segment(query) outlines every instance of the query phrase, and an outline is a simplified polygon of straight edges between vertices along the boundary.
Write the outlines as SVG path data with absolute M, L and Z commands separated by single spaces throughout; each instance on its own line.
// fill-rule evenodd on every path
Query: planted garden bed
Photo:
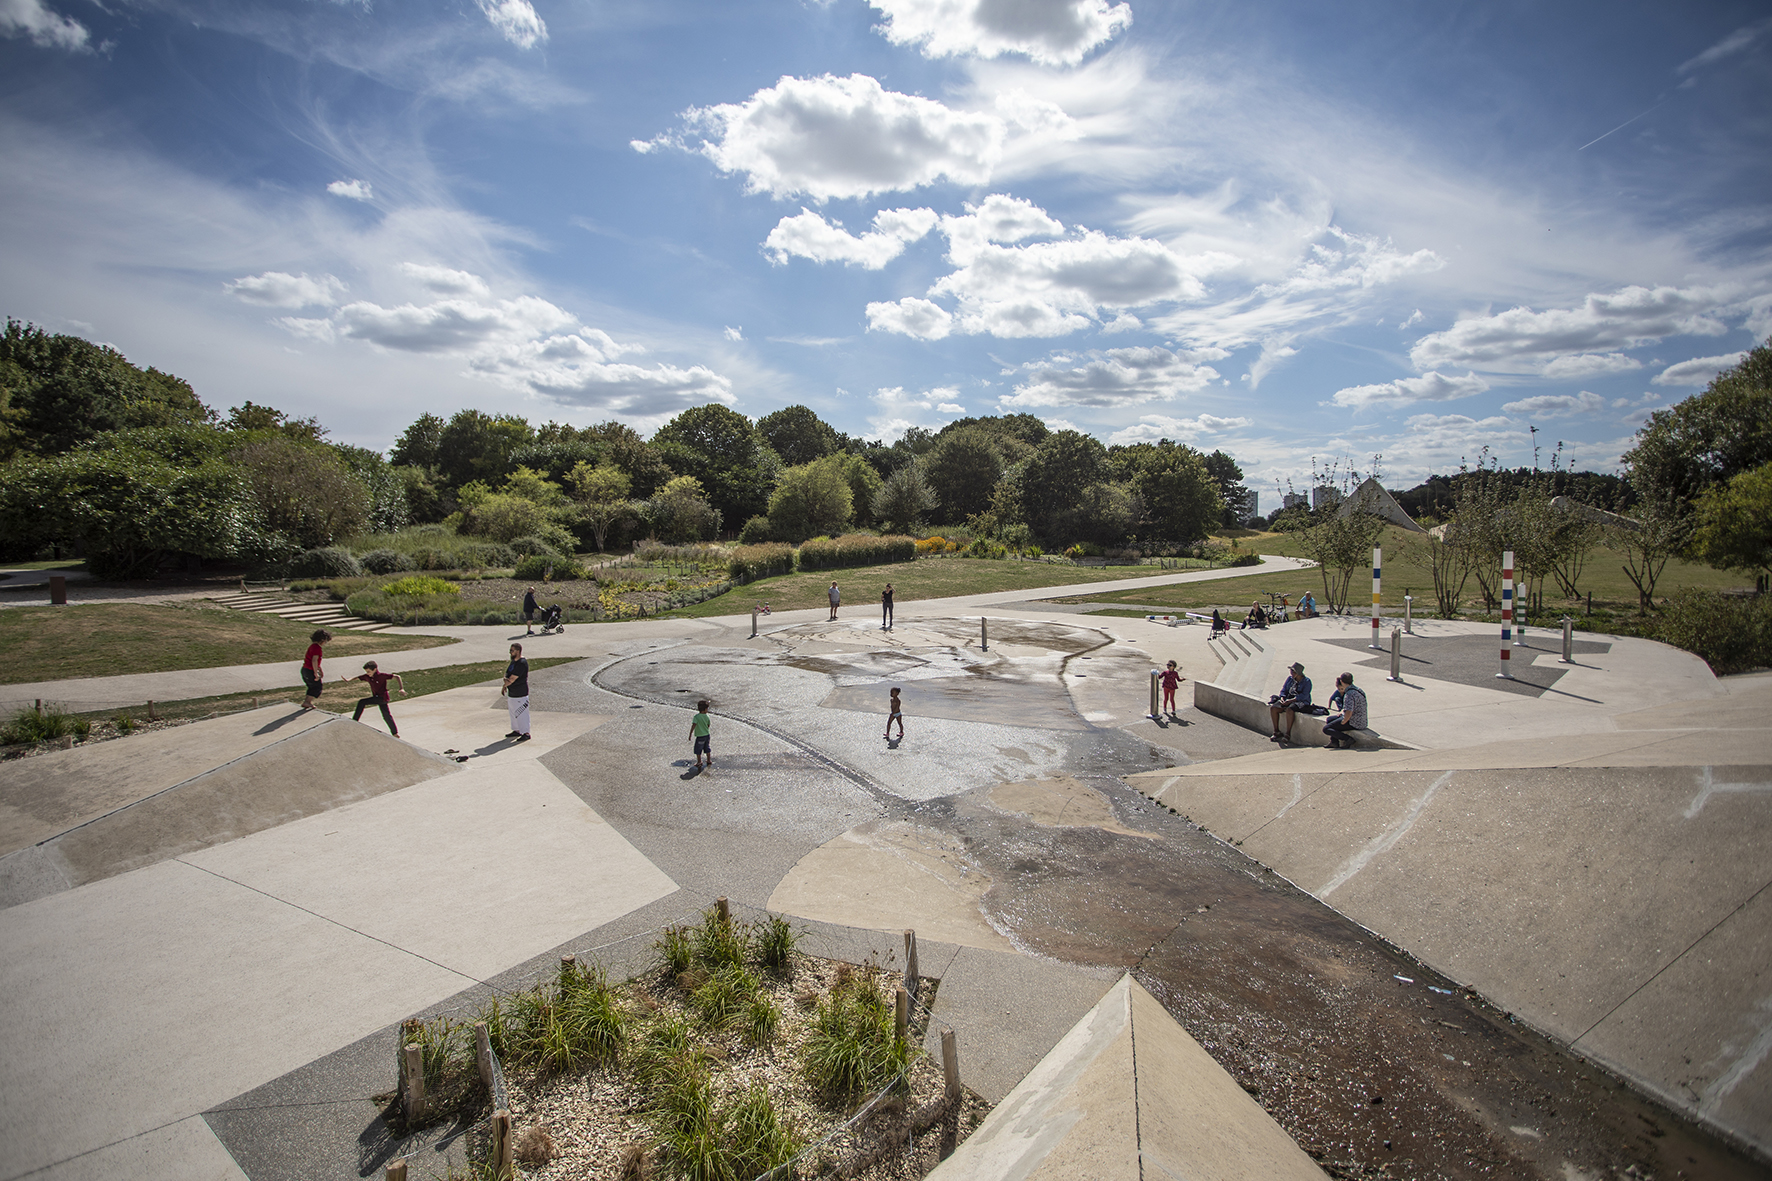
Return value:
M 731 921 L 710 910 L 698 925 L 666 929 L 657 942 L 655 967 L 621 983 L 611 983 L 597 966 L 568 962 L 550 981 L 490 1003 L 472 1019 L 409 1023 L 404 1041 L 423 1045 L 427 1093 L 440 1098 L 430 1118 L 475 1119 L 468 1146 L 477 1162 L 492 1152 L 490 1107 L 475 1064 L 473 1022 L 482 1020 L 503 1069 L 517 1165 L 523 1177 L 554 1179 L 593 1177 L 750 1181 L 792 1161 L 794 1177 L 921 1178 L 984 1118 L 989 1106 L 968 1091 L 948 1101 L 942 1066 L 920 1051 L 928 1010 L 912 1004 L 904 1036 L 897 1031 L 895 995 L 904 977 L 873 964 L 852 965 L 802 954 L 790 925 L 776 916 L 755 924 Z M 919 989 L 928 1000 L 936 982 L 923 980 Z

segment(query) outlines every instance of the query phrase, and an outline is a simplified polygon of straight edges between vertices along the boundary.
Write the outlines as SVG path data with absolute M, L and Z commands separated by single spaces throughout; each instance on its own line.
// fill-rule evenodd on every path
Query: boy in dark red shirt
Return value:
M 301 709 L 312 710 L 322 692 L 324 682 L 322 668 L 323 644 L 333 639 L 330 633 L 322 629 L 311 633 L 311 642 L 305 654 L 301 674 L 306 690 Z
M 398 732 L 389 707 L 390 701 L 387 685 L 389 681 L 398 682 L 400 691 L 403 696 L 407 695 L 402 679 L 399 674 L 387 674 L 379 672 L 376 661 L 369 661 L 364 664 L 365 673 L 355 678 L 340 678 L 344 680 L 366 681 L 370 685 L 371 696 L 359 700 L 352 720 L 360 720 L 365 709 L 371 705 L 378 705 L 392 735 L 398 737 Z

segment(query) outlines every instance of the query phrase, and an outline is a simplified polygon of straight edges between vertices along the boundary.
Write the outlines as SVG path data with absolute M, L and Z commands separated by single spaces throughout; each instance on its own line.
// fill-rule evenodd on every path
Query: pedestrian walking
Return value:
M 841 600 L 840 590 L 837 581 L 833 581 L 830 585 L 828 592 L 830 611 L 829 619 L 835 621 L 838 617 L 838 610 Z
M 398 674 L 388 674 L 380 672 L 376 661 L 371 660 L 364 664 L 364 674 L 353 678 L 341 678 L 341 682 L 362 681 L 369 683 L 370 696 L 359 699 L 352 720 L 360 721 L 365 709 L 372 705 L 378 706 L 391 734 L 398 738 L 398 731 L 391 713 L 388 686 L 389 681 L 397 682 L 402 696 L 407 696 L 402 677 Z
M 890 690 L 889 714 L 884 737 L 890 741 L 892 737 L 891 730 L 895 721 L 898 726 L 898 737 L 901 741 L 904 737 L 904 730 L 901 697 L 899 688 L 895 687 Z
M 700 700 L 697 704 L 697 712 L 693 717 L 691 723 L 691 735 L 693 742 L 693 753 L 696 758 L 696 767 L 698 771 L 703 769 L 703 757 L 706 756 L 706 769 L 711 770 L 713 765 L 711 750 L 711 718 L 707 711 L 710 705 L 709 700 Z
M 881 630 L 890 630 L 893 624 L 894 598 L 894 591 L 892 585 L 888 582 L 883 590 L 882 599 L 883 622 Z
M 322 692 L 324 683 L 322 669 L 323 645 L 333 638 L 329 632 L 323 629 L 312 632 L 300 675 L 307 689 L 301 708 L 305 710 L 313 710 Z
M 529 667 L 521 644 L 513 643 L 510 647 L 510 662 L 507 667 L 502 690 L 507 700 L 507 706 L 512 729 L 505 737 L 515 739 L 520 742 L 530 740 L 530 692 L 527 678 Z
M 533 620 L 539 608 L 534 593 L 534 587 L 530 586 L 526 590 L 522 604 L 522 613 L 526 626 L 526 635 L 533 635 Z
M 1176 660 L 1170 660 L 1160 677 L 1165 711 L 1172 716 L 1175 712 L 1175 695 L 1180 682 L 1185 679 L 1179 672 Z

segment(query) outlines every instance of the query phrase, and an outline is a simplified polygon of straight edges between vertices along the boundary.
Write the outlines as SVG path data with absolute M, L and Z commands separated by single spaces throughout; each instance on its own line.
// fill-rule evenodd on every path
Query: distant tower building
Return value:
M 1307 495 L 1289 492 L 1284 494 L 1282 508 L 1287 509 L 1306 506 L 1308 502 Z
M 1320 485 L 1312 489 L 1311 496 L 1311 506 L 1314 511 L 1333 508 L 1341 502 L 1341 493 L 1331 485 Z

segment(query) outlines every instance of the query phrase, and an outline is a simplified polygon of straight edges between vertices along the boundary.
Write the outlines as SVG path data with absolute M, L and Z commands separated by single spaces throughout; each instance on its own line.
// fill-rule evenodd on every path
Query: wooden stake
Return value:
M 902 986 L 897 988 L 895 997 L 896 1003 L 895 1032 L 900 1042 L 904 1041 L 908 1033 L 909 999 L 907 990 Z
M 60 748 L 66 750 L 71 749 L 73 742 L 73 737 L 70 735 L 63 735 L 60 740 Z
M 416 1043 L 409 1043 L 404 1047 L 403 1058 L 404 1071 L 403 1088 L 406 1119 L 410 1125 L 423 1118 L 425 1106 L 425 1089 L 421 1046 Z
M 575 954 L 569 953 L 560 956 L 560 965 L 563 970 L 569 970 L 575 965 L 576 959 Z
M 730 910 L 728 898 L 725 896 L 721 896 L 716 899 L 716 905 L 720 920 L 724 923 L 730 924 Z
M 514 1138 L 512 1134 L 512 1118 L 507 1110 L 494 1111 L 492 1118 L 492 1159 L 499 1178 L 511 1178 L 514 1174 Z
M 916 938 L 914 930 L 906 929 L 904 935 L 906 950 L 906 960 L 905 979 L 906 985 L 912 995 L 916 995 L 919 988 L 919 979 Z
M 154 702 L 150 699 L 147 703 L 147 713 L 150 721 L 155 721 L 159 720 L 156 712 Z
M 407 1161 L 403 1158 L 397 1158 L 387 1164 L 385 1175 L 385 1181 L 407 1181 L 408 1171 Z
M 943 1065 L 945 1080 L 945 1098 L 951 1103 L 958 1099 L 960 1094 L 960 1074 L 955 1032 L 951 1029 L 943 1029 L 941 1041 Z
M 492 1050 L 490 1044 L 489 1031 L 486 1021 L 476 1021 L 474 1025 L 477 1064 L 480 1076 L 489 1094 L 493 1091 Z

